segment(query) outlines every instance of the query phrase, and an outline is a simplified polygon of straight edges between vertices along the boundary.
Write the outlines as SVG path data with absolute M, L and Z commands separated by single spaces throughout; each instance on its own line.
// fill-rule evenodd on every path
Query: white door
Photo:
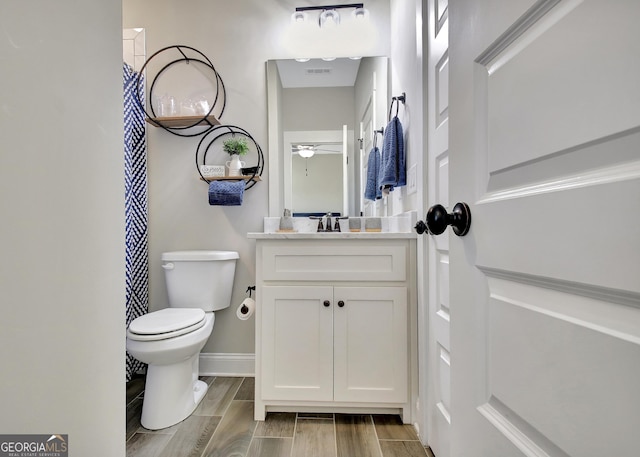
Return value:
M 428 319 L 429 323 L 428 336 L 428 346 L 427 381 L 427 438 L 429 446 L 437 457 L 446 457 L 450 455 L 449 440 L 451 417 L 450 385 L 451 365 L 449 288 L 449 235 L 446 233 L 437 237 L 429 237 L 428 256 Z M 431 207 L 438 203 L 448 207 L 449 168 L 448 121 L 448 71 L 448 13 L 446 0 L 429 0 L 426 31 L 427 35 L 427 127 L 428 131 L 427 164 L 428 182 L 426 200 Z
M 471 231 L 463 238 L 450 233 L 451 361 L 451 455 L 456 457 L 509 456 L 636 457 L 640 451 L 640 154 L 640 0 L 491 1 L 458 0 L 449 4 L 450 38 L 450 103 L 449 107 L 450 205 L 460 200 L 469 203 L 472 215 Z

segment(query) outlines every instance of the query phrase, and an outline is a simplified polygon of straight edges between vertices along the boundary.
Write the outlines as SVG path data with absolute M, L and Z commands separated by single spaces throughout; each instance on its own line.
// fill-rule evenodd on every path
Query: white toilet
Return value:
M 162 253 L 162 265 L 164 269 L 169 300 L 169 308 L 146 314 L 132 321 L 127 330 L 126 349 L 132 356 L 148 365 L 141 420 L 142 427 L 153 430 L 169 427 L 187 418 L 195 409 L 206 393 L 208 385 L 199 379 L 199 353 L 209 338 L 214 327 L 215 311 L 230 307 L 236 261 L 240 257 L 236 251 L 178 251 Z

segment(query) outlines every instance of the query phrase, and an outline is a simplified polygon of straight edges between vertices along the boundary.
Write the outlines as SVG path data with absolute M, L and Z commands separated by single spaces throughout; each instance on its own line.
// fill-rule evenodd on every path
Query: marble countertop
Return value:
M 273 233 L 251 232 L 247 234 L 247 238 L 252 239 L 340 239 L 413 239 L 417 238 L 416 232 L 319 232 L 277 232 Z
M 362 217 L 335 219 L 340 225 L 342 231 L 322 232 L 317 232 L 318 221 L 304 217 L 291 217 L 291 225 L 294 231 L 279 231 L 281 217 L 264 217 L 264 232 L 254 232 L 246 234 L 249 239 L 367 239 L 416 239 L 417 235 L 413 228 L 416 223 L 417 213 L 409 212 L 398 216 L 382 217 Z M 375 222 L 380 231 L 366 231 L 369 222 Z M 355 227 L 359 228 L 359 231 L 349 231 Z

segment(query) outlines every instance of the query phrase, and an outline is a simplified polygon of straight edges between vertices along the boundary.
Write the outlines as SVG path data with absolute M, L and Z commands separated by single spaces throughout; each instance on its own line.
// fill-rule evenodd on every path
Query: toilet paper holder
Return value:
M 249 292 L 249 297 L 245 299 L 237 309 L 237 317 L 242 320 L 246 320 L 252 316 L 255 309 L 255 301 L 251 298 L 252 292 L 257 288 L 254 286 L 249 286 L 246 292 Z
M 246 292 L 249 293 L 249 298 L 252 298 L 252 291 L 255 291 L 256 287 L 255 284 L 254 286 L 248 286 Z M 242 314 L 246 314 L 249 310 L 245 303 L 243 301 L 243 303 L 241 306 L 241 312 Z

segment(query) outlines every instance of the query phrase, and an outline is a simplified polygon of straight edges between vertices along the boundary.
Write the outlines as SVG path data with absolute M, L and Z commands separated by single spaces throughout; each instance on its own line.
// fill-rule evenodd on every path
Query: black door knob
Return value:
M 419 221 L 415 228 L 417 233 L 421 234 L 428 230 L 428 232 L 434 235 L 442 234 L 446 229 L 448 225 L 451 225 L 455 234 L 459 236 L 463 236 L 467 234 L 470 228 L 471 222 L 471 213 L 469 207 L 466 203 L 460 202 L 454 206 L 452 213 L 448 213 L 443 206 L 438 204 L 430 207 L 425 217 L 426 223 Z
M 414 227 L 416 231 L 419 235 L 421 235 L 427 231 L 428 231 L 426 224 L 422 221 L 420 221 L 422 220 L 418 221 L 415 227 Z

